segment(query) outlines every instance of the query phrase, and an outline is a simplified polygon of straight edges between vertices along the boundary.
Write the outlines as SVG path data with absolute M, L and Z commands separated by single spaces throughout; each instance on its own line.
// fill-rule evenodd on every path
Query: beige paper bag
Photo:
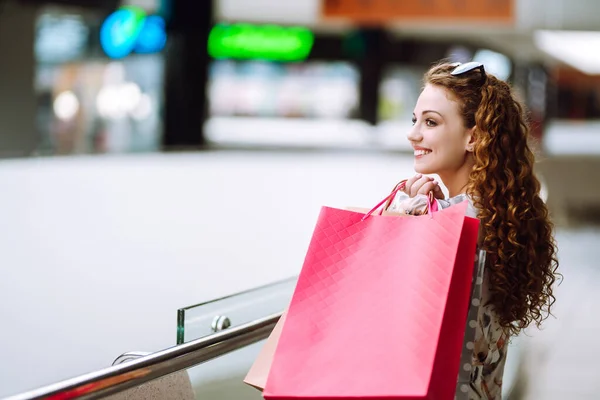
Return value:
M 287 309 L 282 315 L 268 338 L 266 342 L 252 366 L 244 379 L 244 383 L 254 387 L 262 391 L 265 386 L 277 346 L 280 337 L 287 312 Z

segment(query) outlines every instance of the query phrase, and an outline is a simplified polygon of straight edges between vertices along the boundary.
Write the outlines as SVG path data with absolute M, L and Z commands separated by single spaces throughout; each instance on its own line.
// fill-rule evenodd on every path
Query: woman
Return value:
M 502 380 L 508 340 L 511 335 L 516 335 L 532 323 L 539 325 L 547 316 L 554 301 L 553 290 L 558 265 L 553 230 L 546 206 L 540 197 L 540 184 L 533 172 L 534 156 L 528 145 L 528 128 L 523 108 L 515 98 L 508 84 L 486 73 L 483 65 L 478 63 L 456 64 L 442 63 L 431 68 L 424 76 L 425 85 L 414 109 L 413 127 L 407 137 L 414 148 L 416 176 L 407 181 L 404 191 L 409 198 L 396 200 L 389 211 L 419 214 L 424 208 L 427 193 L 433 192 L 442 207 L 466 200 L 470 202 L 470 215 L 480 219 L 480 246 L 486 253 L 486 265 L 474 289 L 457 390 L 457 399 L 500 399 Z M 437 174 L 450 193 L 446 201 L 438 182 L 424 174 Z

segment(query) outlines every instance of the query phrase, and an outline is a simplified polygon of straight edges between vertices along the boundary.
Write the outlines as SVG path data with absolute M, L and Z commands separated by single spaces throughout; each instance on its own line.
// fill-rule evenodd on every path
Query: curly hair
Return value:
M 446 62 L 432 67 L 424 76 L 425 84 L 438 85 L 448 90 L 458 102 L 465 126 L 474 129 L 474 167 L 470 174 L 466 192 L 473 199 L 480 221 L 481 246 L 487 253 L 487 270 L 490 296 L 489 303 L 495 310 L 501 326 L 510 334 L 517 334 L 533 322 L 539 327 L 542 321 L 547 318 L 555 301 L 553 287 L 557 277 L 558 262 L 552 224 L 547 207 L 540 196 L 540 183 L 533 172 L 535 157 L 528 144 L 529 129 L 523 106 L 515 98 L 508 84 L 489 74 L 483 74 L 478 69 L 456 76 L 450 75 L 455 66 Z

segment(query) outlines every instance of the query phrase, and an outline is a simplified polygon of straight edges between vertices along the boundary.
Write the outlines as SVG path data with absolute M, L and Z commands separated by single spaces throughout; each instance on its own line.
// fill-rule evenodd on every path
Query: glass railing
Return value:
M 247 323 L 265 316 L 279 312 L 286 308 L 290 301 L 298 278 L 292 278 L 216 300 L 183 308 L 178 310 L 177 319 L 178 323 L 177 330 L 177 344 L 182 344 L 186 342 L 207 336 L 225 329 Z
M 287 307 L 291 299 L 296 283 L 296 277 L 220 299 L 184 308 L 178 310 L 177 344 L 181 344 L 204 337 L 208 337 L 216 332 L 229 330 L 271 314 L 279 313 Z M 255 389 L 243 383 L 243 379 L 253 363 L 264 343 L 263 340 L 194 367 L 187 369 L 187 373 L 196 399 L 231 399 L 258 400 L 262 399 L 261 393 Z
M 117 357 L 111 367 L 7 398 L 4 400 L 22 400 L 45 399 L 50 400 L 83 399 L 138 400 L 148 399 L 177 400 L 237 398 L 252 399 L 262 399 L 261 392 L 243 383 L 243 379 L 282 313 L 289 303 L 294 290 L 297 278 L 293 278 L 205 303 L 178 309 L 177 346 L 150 354 L 137 351 L 129 352 Z

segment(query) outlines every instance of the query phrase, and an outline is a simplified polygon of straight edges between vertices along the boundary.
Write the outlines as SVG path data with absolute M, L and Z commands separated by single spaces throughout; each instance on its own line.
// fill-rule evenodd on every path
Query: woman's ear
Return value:
M 475 128 L 477 127 L 473 127 L 469 129 L 466 131 L 467 137 L 466 151 L 469 152 L 473 152 L 476 139 L 475 132 Z

